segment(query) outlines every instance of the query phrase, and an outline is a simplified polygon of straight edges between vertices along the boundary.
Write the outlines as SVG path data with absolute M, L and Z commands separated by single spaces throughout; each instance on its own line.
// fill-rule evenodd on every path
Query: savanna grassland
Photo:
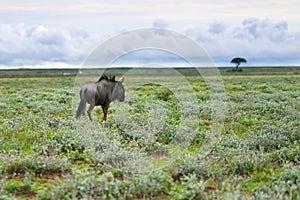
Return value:
M 187 125 L 196 126 L 197 130 L 187 148 L 182 149 L 172 143 L 176 136 L 176 129 L 181 125 L 183 134 L 181 106 L 173 92 L 166 87 L 153 82 L 135 87 L 129 85 L 137 78 L 129 75 L 125 80 L 126 99 L 124 103 L 114 102 L 109 110 L 108 120 L 103 123 L 101 119 L 103 115 L 101 109 L 95 109 L 93 113 L 94 121 L 90 122 L 85 115 L 79 120 L 74 119 L 79 93 L 79 87 L 74 85 L 76 70 L 25 71 L 2 71 L 0 81 L 0 199 L 296 199 L 300 198 L 300 68 L 254 68 L 249 68 L 239 72 L 233 72 L 229 69 L 221 69 L 222 79 L 224 84 L 226 109 L 218 137 L 213 142 L 209 152 L 204 152 L 203 147 L 207 145 L 206 140 L 212 134 L 212 110 L 209 105 L 211 97 L 206 82 L 187 69 L 181 71 L 190 85 L 195 96 L 199 113 L 198 117 L 188 121 Z M 141 132 L 138 136 L 132 123 L 147 127 L 150 123 L 148 119 L 151 114 L 158 121 L 163 117 L 165 123 L 149 138 Z M 127 124 L 120 126 L 116 119 L 122 108 L 129 110 L 131 120 L 124 119 Z M 156 154 L 171 146 L 172 150 L 167 153 L 180 155 L 170 162 L 165 154 Z M 192 116 L 194 107 L 186 103 L 185 116 Z M 99 77 L 87 76 L 84 82 L 95 82 Z M 150 163 L 154 167 L 141 173 L 141 168 Z M 156 106 L 164 109 L 164 113 L 154 113 Z M 121 75 L 122 71 L 112 70 L 110 74 Z M 146 163 L 142 158 L 149 158 Z

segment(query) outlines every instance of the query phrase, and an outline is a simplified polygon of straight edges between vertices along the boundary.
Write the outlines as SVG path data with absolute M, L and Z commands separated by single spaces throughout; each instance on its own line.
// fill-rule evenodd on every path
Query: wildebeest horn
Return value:
M 125 79 L 123 76 L 119 82 L 123 82 Z

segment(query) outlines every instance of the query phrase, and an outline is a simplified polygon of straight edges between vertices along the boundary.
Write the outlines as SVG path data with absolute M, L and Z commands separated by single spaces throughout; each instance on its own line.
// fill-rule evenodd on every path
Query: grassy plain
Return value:
M 126 77 L 125 86 L 127 99 L 125 103 L 112 103 L 107 122 L 101 123 L 102 111 L 98 109 L 93 110 L 94 122 L 89 122 L 86 116 L 78 121 L 74 120 L 74 106 L 78 101 L 79 88 L 74 84 L 76 71 L 68 70 L 37 71 L 31 72 L 25 70 L 1 72 L 0 87 L 0 199 L 300 199 L 300 72 L 300 68 L 264 68 L 251 68 L 238 72 L 233 72 L 229 69 L 220 69 L 225 90 L 226 111 L 221 132 L 215 140 L 208 154 L 203 157 L 203 148 L 206 144 L 206 140 L 212 132 L 212 109 L 209 105 L 211 97 L 206 82 L 192 71 L 183 68 L 181 72 L 189 83 L 196 98 L 199 117 L 190 119 L 191 126 L 197 124 L 197 130 L 187 149 L 180 149 L 176 146 L 171 146 L 173 155 L 180 151 L 180 156 L 167 164 L 165 156 L 157 156 L 158 151 L 164 151 L 175 139 L 177 127 L 181 126 L 182 114 L 180 104 L 174 93 L 167 88 L 153 82 L 137 87 L 131 87 L 129 83 L 134 83 L 138 77 L 130 76 Z M 149 117 L 157 104 L 164 109 L 164 113 L 155 113 L 158 119 L 164 114 L 166 123 L 150 139 L 142 133 L 135 138 L 133 122 L 141 127 L 149 125 Z M 131 116 L 126 128 L 120 126 L 116 121 L 120 108 L 128 106 Z M 141 157 L 151 158 L 151 163 L 155 169 L 144 173 L 139 173 L 144 164 Z M 194 107 L 187 105 L 185 115 L 192 116 Z M 98 77 L 93 77 L 93 72 L 83 80 L 96 81 Z M 123 74 L 122 70 L 111 70 L 109 74 Z

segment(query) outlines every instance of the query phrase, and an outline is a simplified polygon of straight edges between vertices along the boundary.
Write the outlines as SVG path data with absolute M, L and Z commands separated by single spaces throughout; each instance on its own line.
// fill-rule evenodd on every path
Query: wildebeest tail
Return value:
M 80 92 L 80 98 L 81 100 L 79 105 L 77 109 L 76 115 L 76 119 L 78 119 L 81 115 L 86 104 L 86 89 L 83 93 L 83 95 L 81 90 Z

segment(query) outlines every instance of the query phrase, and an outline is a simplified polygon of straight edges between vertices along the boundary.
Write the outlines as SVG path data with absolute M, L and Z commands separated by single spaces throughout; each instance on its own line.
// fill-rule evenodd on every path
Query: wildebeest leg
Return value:
M 89 119 L 92 121 L 91 112 L 95 106 L 94 104 L 90 104 L 90 105 L 87 111 Z
M 103 105 L 101 106 L 104 114 L 103 120 L 106 121 L 107 117 L 107 114 L 109 105 L 107 104 L 105 105 Z
M 86 109 L 86 103 L 83 108 L 82 116 L 83 115 L 85 115 Z

